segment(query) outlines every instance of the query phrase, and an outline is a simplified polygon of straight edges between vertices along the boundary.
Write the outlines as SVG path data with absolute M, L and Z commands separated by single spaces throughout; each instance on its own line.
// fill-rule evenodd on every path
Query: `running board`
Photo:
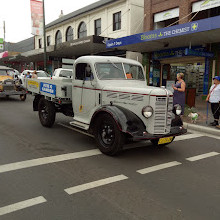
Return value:
M 73 121 L 69 123 L 71 124 L 69 125 L 73 126 L 86 130 L 90 129 L 89 128 L 89 125 L 78 121 Z

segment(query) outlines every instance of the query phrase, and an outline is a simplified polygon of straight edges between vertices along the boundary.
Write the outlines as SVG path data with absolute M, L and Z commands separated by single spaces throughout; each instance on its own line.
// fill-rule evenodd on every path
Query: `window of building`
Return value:
M 121 28 L 121 12 L 116 12 L 118 13 L 113 14 L 113 31 L 120 30 Z
M 70 25 L 67 29 L 66 34 L 66 41 L 70 41 L 73 40 L 73 29 Z
M 59 29 L 56 33 L 55 40 L 55 44 L 57 45 L 62 43 L 62 35 L 60 30 Z
M 205 10 L 197 12 L 194 12 L 192 15 L 192 19 L 193 17 L 192 21 L 200 20 L 203 19 L 212 17 L 219 16 L 220 14 L 220 7 L 214 7 L 216 8 L 212 8 Z
M 42 39 L 40 39 L 42 38 L 38 39 L 39 48 L 42 48 Z
M 51 36 L 47 36 L 47 46 L 50 46 L 51 44 Z
M 101 18 L 94 21 L 94 25 L 95 31 L 94 32 L 96 36 L 99 36 L 101 33 L 101 19 Z
M 78 38 L 82 38 L 87 36 L 87 30 L 85 22 L 81 22 L 78 28 Z

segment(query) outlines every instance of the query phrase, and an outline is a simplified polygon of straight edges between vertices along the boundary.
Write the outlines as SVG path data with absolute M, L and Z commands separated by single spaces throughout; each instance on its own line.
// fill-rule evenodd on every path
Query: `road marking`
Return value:
M 102 154 L 98 149 L 92 149 L 94 150 L 90 150 L 72 153 L 59 155 L 35 159 L 18 162 L 2 165 L 0 165 L 0 173 L 2 173 L 16 170 L 33 167 L 42 165 L 54 163 L 59 162 L 76 159 L 93 156 L 97 155 Z
M 48 201 L 43 197 L 41 196 L 27 200 L 23 201 L 13 204 L 3 207 L 0 208 L 0 216 L 23 209 L 33 206 L 46 202 Z
M 186 140 L 189 139 L 196 138 L 204 136 L 203 134 L 186 134 L 188 135 L 175 136 L 177 137 L 173 140 L 176 141 Z
M 76 128 L 66 125 L 62 123 L 56 123 L 64 127 L 75 131 L 80 133 L 91 137 L 94 138 L 94 135 L 88 133 L 80 130 Z
M 115 176 L 103 179 L 96 181 L 91 182 L 89 183 L 83 184 L 69 188 L 65 189 L 64 191 L 68 194 L 70 195 L 73 194 L 84 191 L 90 189 L 105 185 L 116 182 L 121 181 L 127 179 L 128 179 L 128 177 L 124 175 L 117 175 L 119 176 Z
M 203 159 L 214 156 L 219 155 L 220 153 L 216 152 L 212 152 L 204 154 L 203 154 L 192 157 L 186 158 L 186 160 L 191 161 L 191 162 Z
M 180 164 L 182 163 L 175 161 L 167 163 L 166 163 L 150 167 L 142 169 L 135 171 L 141 174 L 145 174 L 157 171 L 159 170 L 168 168 L 173 167 L 178 165 L 182 165 Z

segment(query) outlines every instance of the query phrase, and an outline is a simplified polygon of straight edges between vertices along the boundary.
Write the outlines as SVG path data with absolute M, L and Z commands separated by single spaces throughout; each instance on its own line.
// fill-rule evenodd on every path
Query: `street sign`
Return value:
M 3 38 L 0 38 L 0 44 L 3 44 L 4 40 Z

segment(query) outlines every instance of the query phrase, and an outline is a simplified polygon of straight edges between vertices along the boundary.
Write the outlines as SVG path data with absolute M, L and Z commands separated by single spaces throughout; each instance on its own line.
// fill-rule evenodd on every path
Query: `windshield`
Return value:
M 144 75 L 141 67 L 136 65 L 131 64 L 115 63 L 97 63 L 96 66 L 97 74 L 99 79 L 102 80 L 112 80 L 116 79 L 131 80 L 144 80 Z M 124 71 L 125 69 L 125 73 Z
M 37 72 L 37 76 L 40 77 L 48 77 L 47 73 L 45 72 Z
M 6 70 L 0 70 L 0 75 L 4 76 L 8 75 Z

